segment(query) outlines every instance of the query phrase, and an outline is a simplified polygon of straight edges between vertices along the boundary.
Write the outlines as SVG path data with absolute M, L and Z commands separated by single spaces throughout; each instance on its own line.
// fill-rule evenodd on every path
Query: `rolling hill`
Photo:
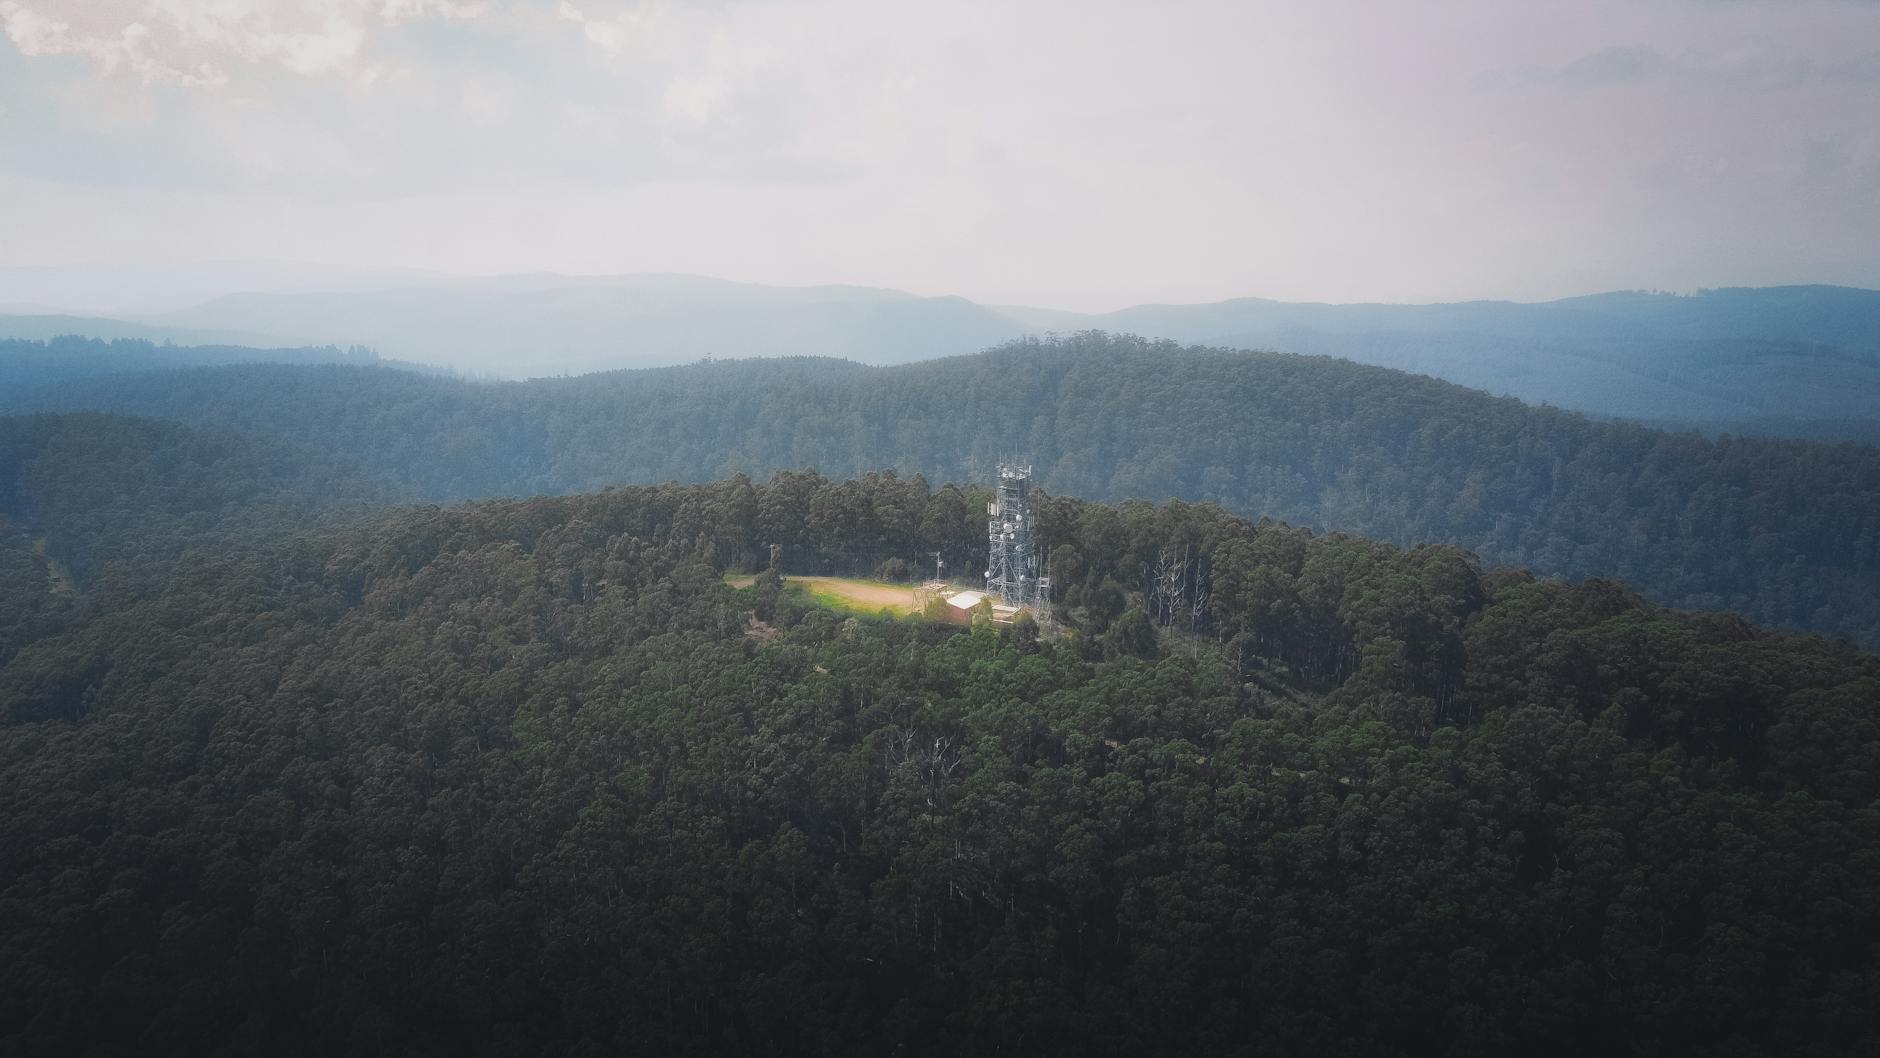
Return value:
M 987 353 L 880 369 L 826 358 L 750 360 L 517 383 L 479 383 L 362 367 L 257 365 L 102 378 L 0 400 L 0 410 L 95 409 L 261 434 L 343 458 L 434 499 L 549 493 L 810 467 L 845 476 L 885 467 L 938 480 L 982 481 L 1004 454 L 1024 453 L 1050 490 L 1102 499 L 1169 498 L 1215 502 L 1236 513 L 1403 543 L 1442 542 L 1470 548 L 1485 560 L 1567 577 L 1621 577 L 1670 606 L 1740 612 L 1768 625 L 1821 630 L 1880 645 L 1880 452 L 1864 446 L 1703 437 L 1600 422 L 1411 375 L 1326 358 L 1232 352 L 1085 334 L 1072 339 L 1021 342 Z
M 1723 289 L 1688 295 L 1621 291 L 1542 303 L 1478 302 L 1423 305 L 1285 303 L 1254 298 L 1199 305 L 1144 305 L 1100 315 L 976 303 L 865 287 L 775 287 L 675 275 L 571 276 L 541 274 L 482 278 L 433 277 L 328 288 L 236 290 L 184 309 L 143 319 L 176 335 L 255 335 L 249 344 L 364 344 L 393 357 L 508 377 L 532 377 L 680 363 L 704 358 L 819 354 L 883 365 L 971 352 L 1027 334 L 1097 330 L 1208 345 L 1326 355 L 1436 377 L 1486 391 L 1606 417 L 1683 424 L 1706 430 L 1867 439 L 1880 429 L 1880 292 L 1823 286 Z M 112 338 L 134 333 L 122 322 L 70 323 L 76 332 Z
M 140 373 L 174 368 L 264 363 L 295 364 L 345 364 L 379 366 L 433 374 L 443 374 L 441 368 L 381 358 L 373 350 L 357 347 L 342 349 L 336 346 L 284 348 L 237 344 L 183 345 L 138 338 L 102 339 L 78 337 L 59 329 L 58 336 L 37 340 L 0 338 L 0 397 L 0 406 L 31 404 L 38 388 L 107 375 Z
M 844 481 L 792 475 L 398 511 L 366 524 L 275 528 L 38 635 L 0 669 L 0 1040 L 11 1053 L 529 1055 L 548 1053 L 1033 1055 L 1302 1054 L 1869 1054 L 1876 1044 L 1880 731 L 1872 721 L 1880 660 L 1828 641 L 1766 633 L 1730 616 L 1669 613 L 1606 581 L 1551 585 L 1441 546 L 1409 549 L 1236 519 L 1208 506 L 1048 500 L 1038 518 L 1065 580 L 1068 635 L 837 615 L 799 602 L 772 578 L 734 592 L 720 573 L 761 559 L 773 541 L 802 566 L 984 547 L 982 493 L 879 475 Z M 1157 628 L 1134 592 L 1144 561 L 1178 546 L 1212 588 L 1200 618 Z M 62 472 L 84 489 L 88 462 L 65 460 Z
M 1498 394 L 1612 417 L 1679 422 L 1721 428 L 1765 419 L 1880 419 L 1880 291 L 1817 286 L 1712 290 L 1692 296 L 1622 291 L 1537 304 L 1482 302 L 1430 305 L 1314 305 L 1243 299 L 1212 305 L 1138 307 L 1100 316 L 1054 319 L 1056 327 L 1085 326 L 1197 343 L 1328 355 L 1432 376 Z
M 1002 305 L 854 286 L 779 287 L 679 275 L 567 276 L 547 273 L 475 278 L 416 273 L 363 272 L 273 265 L 243 280 L 231 267 L 183 277 L 171 298 L 189 289 L 214 296 L 130 320 L 0 315 L 0 336 L 47 337 L 60 333 L 214 344 L 371 346 L 388 357 L 515 379 L 682 363 L 708 357 L 819 355 L 883 365 L 968 353 L 1025 335 L 1100 330 L 1198 344 L 1324 355 L 1436 377 L 1486 391 L 1606 417 L 1764 435 L 1873 440 L 1880 431 L 1880 291 L 1820 286 L 1723 289 L 1688 295 L 1620 291 L 1541 303 L 1479 302 L 1421 305 L 1288 303 L 1252 298 L 1196 305 L 1143 305 L 1101 315 Z M 14 297 L 73 291 L 85 275 L 58 271 L 21 277 Z M 110 289 L 114 273 L 100 273 L 91 285 Z M 7 300 L 8 274 L 0 271 L 0 303 Z

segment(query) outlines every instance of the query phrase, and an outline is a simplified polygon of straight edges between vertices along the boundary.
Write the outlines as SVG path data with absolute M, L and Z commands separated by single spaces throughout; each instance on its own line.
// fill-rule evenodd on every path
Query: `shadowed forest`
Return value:
M 1759 630 L 1733 616 L 1669 612 L 1613 582 L 1549 583 L 1442 545 L 1409 548 L 1234 517 L 1212 505 L 1042 501 L 1065 634 L 843 616 L 805 603 L 767 570 L 747 589 L 726 586 L 726 570 L 762 570 L 774 542 L 789 573 L 864 574 L 938 550 L 965 568 L 983 559 L 985 492 L 881 473 L 843 481 L 804 474 L 368 513 L 377 496 L 311 530 L 310 502 L 336 485 L 331 465 L 281 448 L 126 420 L 15 419 L 44 449 L 129 430 L 94 457 L 98 489 L 139 513 L 118 532 L 78 500 L 5 507 L 4 598 L 24 601 L 0 658 L 1 1043 L 14 1053 L 932 1053 L 1857 1053 L 1877 1045 L 1880 662 L 1841 643 Z M 30 536 L 84 578 L 61 594 Z

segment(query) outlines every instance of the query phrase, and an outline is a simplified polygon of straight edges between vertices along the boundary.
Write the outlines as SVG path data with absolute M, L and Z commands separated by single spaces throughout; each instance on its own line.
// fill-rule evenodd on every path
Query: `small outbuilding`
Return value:
M 974 615 L 982 603 L 989 605 L 993 624 L 1012 624 L 1020 609 L 997 601 L 996 596 L 989 592 L 974 590 L 965 590 L 946 597 L 946 619 L 950 622 L 971 626 Z
M 970 626 L 975 608 L 988 597 L 986 592 L 969 590 L 956 593 L 946 599 L 946 618 L 951 622 Z

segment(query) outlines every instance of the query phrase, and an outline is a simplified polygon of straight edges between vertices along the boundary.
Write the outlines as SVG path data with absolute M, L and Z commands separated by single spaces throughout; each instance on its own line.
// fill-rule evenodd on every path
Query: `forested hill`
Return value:
M 32 389 L 106 375 L 137 373 L 170 368 L 261 363 L 300 364 L 343 364 L 383 366 L 443 375 L 443 370 L 422 365 L 380 358 L 374 351 L 359 347 L 252 347 L 245 345 L 179 345 L 132 338 L 105 340 L 63 334 L 40 340 L 0 340 L 0 395 L 0 409 L 32 400 Z
M 1248 1054 L 1862 1054 L 1880 1049 L 1880 813 L 1880 662 L 1831 641 L 1765 634 L 1732 617 L 1665 612 L 1602 580 L 1574 587 L 1479 568 L 1469 555 L 1247 523 L 1207 506 L 1046 501 L 1038 518 L 1064 589 L 1068 636 L 852 617 L 808 608 L 772 577 L 735 592 L 719 576 L 781 544 L 792 568 L 845 570 L 934 550 L 982 558 L 984 493 L 882 475 L 842 483 L 787 473 L 759 486 L 745 480 L 404 511 L 380 524 L 240 546 L 27 647 L 0 667 L 0 1045 L 7 1054 Z M 1189 559 L 1185 607 L 1134 594 L 1145 566 L 1177 553 Z
M 163 587 L 191 565 L 264 540 L 292 538 L 313 525 L 333 527 L 376 514 L 409 495 L 329 456 L 295 449 L 281 443 L 101 413 L 0 417 L 0 600 L 0 662 L 21 644 L 65 623 L 82 595 L 104 608 Z
M 1489 563 L 1524 566 L 1548 575 L 1621 577 L 1674 607 L 1738 611 L 1766 624 L 1829 631 L 1880 647 L 1880 452 L 1865 446 L 1699 437 L 1589 420 L 1415 376 L 1323 358 L 1217 351 L 1090 334 L 1063 340 L 1021 342 L 983 354 L 883 369 L 820 359 L 735 361 L 527 383 L 483 384 L 340 366 L 250 366 L 104 379 L 45 390 L 35 399 L 50 406 L 106 409 L 266 434 L 358 461 L 438 499 L 528 494 L 809 467 L 843 475 L 883 466 L 940 480 L 984 480 L 1002 453 L 1025 453 L 1050 490 L 1101 499 L 1175 497 L 1216 502 L 1234 512 L 1406 543 L 1435 540 L 1471 548 Z
M 78 292 L 168 289 L 171 308 L 211 297 L 152 326 L 107 319 L 0 316 L 0 337 L 43 337 L 65 333 L 251 345 L 369 344 L 395 356 L 503 378 L 675 364 L 709 356 L 829 355 L 880 365 L 965 353 L 1030 334 L 1100 330 L 1199 344 L 1325 355 L 1429 375 L 1489 392 L 1610 417 L 1788 437 L 1872 440 L 1880 430 L 1880 291 L 1818 285 L 1704 290 L 1690 296 L 1628 290 L 1538 303 L 1477 301 L 1443 304 L 1316 304 L 1240 298 L 1210 304 L 1142 305 L 1103 314 L 978 304 L 951 297 L 924 298 L 894 290 L 833 286 L 786 288 L 676 275 L 570 276 L 542 274 L 474 278 L 419 274 L 273 276 L 212 274 L 137 275 L 80 268 L 28 275 L 0 269 L 0 290 L 104 307 Z
M 1784 436 L 1871 437 L 1880 424 L 1880 291 L 1826 285 L 1706 290 L 1689 296 L 1639 291 L 1613 292 L 1532 304 L 1485 301 L 1426 305 L 1285 303 L 1249 297 L 1208 305 L 1142 306 L 1056 325 L 1094 328 L 1217 345 L 1321 354 L 1430 375 L 1486 391 L 1606 416 L 1727 428 L 1737 425 Z
M 676 275 L 569 276 L 541 274 L 475 278 L 409 274 L 401 276 L 299 277 L 287 288 L 263 289 L 266 278 L 198 277 L 196 289 L 229 294 L 156 319 L 164 330 L 109 320 L 41 320 L 0 316 L 0 337 L 79 333 L 106 337 L 258 332 L 276 336 L 237 344 L 367 343 L 392 356 L 514 378 L 684 363 L 706 356 L 828 355 L 882 365 L 967 353 L 1029 334 L 1099 330 L 1214 346 L 1325 355 L 1430 375 L 1485 391 L 1604 416 L 1787 436 L 1872 438 L 1880 425 L 1880 291 L 1818 285 L 1706 290 L 1690 296 L 1628 290 L 1538 303 L 1477 301 L 1443 304 L 1313 304 L 1242 298 L 1207 304 L 1143 305 L 1103 314 L 978 304 L 954 297 L 921 298 L 901 291 L 837 286 L 786 288 Z M 92 275 L 84 287 L 112 291 L 169 285 L 169 277 Z M 80 273 L 13 277 L 19 291 L 72 292 Z

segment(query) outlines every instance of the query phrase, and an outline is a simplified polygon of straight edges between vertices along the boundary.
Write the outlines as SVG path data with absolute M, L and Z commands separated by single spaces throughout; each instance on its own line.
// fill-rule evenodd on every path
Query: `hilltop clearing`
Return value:
M 917 613 L 914 586 L 854 578 L 810 576 L 795 576 L 788 579 L 787 586 L 805 593 L 819 604 L 835 609 L 872 613 L 884 610 L 905 614 Z M 754 585 L 756 577 L 750 574 L 733 574 L 726 577 L 726 583 L 733 588 L 745 588 Z

